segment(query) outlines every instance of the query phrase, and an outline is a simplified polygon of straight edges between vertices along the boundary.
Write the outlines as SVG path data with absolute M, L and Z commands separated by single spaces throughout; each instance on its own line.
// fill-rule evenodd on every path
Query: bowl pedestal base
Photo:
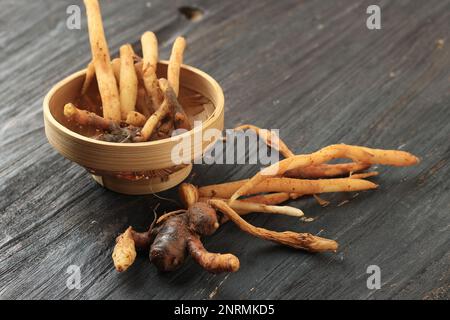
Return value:
M 102 176 L 92 175 L 93 179 L 98 183 L 107 189 L 118 193 L 132 195 L 143 195 L 157 193 L 174 187 L 186 179 L 192 171 L 192 164 L 191 164 L 167 176 L 167 178 L 162 178 L 158 177 L 133 181 L 123 179 L 112 176 Z

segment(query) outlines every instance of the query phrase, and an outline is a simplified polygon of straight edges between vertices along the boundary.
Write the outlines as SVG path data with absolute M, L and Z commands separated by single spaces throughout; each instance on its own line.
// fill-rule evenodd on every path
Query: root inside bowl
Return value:
M 137 143 L 122 143 L 108 142 L 96 140 L 92 137 L 99 133 L 94 129 L 80 126 L 66 119 L 63 113 L 64 105 L 70 102 L 74 103 L 79 107 L 101 115 L 100 107 L 101 103 L 95 80 L 88 91 L 89 103 L 79 96 L 85 77 L 85 70 L 76 73 L 63 80 L 53 87 L 44 100 L 44 115 L 46 134 L 49 141 L 55 149 L 67 158 L 86 168 L 96 176 L 96 181 L 101 183 L 106 187 L 122 193 L 135 194 L 153 193 L 168 189 L 183 181 L 190 172 L 192 165 L 186 165 L 180 166 L 172 160 L 172 150 L 182 141 L 191 140 L 190 156 L 191 160 L 202 155 L 197 150 L 202 151 L 214 141 L 201 139 L 205 130 L 212 129 L 223 130 L 224 120 L 224 99 L 222 90 L 215 80 L 207 74 L 195 68 L 183 64 L 180 74 L 180 89 L 179 102 L 185 109 L 191 122 L 201 121 L 202 125 L 180 135 L 160 140 Z M 167 71 L 167 61 L 160 61 L 157 72 L 159 77 L 164 77 Z M 166 175 L 153 174 L 166 170 Z M 184 168 L 183 175 L 178 172 Z M 171 168 L 178 169 L 171 172 Z

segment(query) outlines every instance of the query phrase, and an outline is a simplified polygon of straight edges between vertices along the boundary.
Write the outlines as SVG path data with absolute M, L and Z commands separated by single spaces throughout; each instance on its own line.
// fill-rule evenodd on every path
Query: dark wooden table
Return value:
M 252 224 L 275 230 L 305 231 L 335 239 L 342 245 L 337 254 L 309 254 L 285 248 L 244 234 L 230 223 L 204 241 L 210 251 L 235 253 L 241 260 L 241 270 L 235 274 L 210 275 L 190 260 L 177 272 L 160 275 L 143 254 L 128 272 L 119 275 L 112 267 L 111 253 L 116 235 L 129 225 L 144 229 L 152 221 L 152 207 L 161 202 L 159 212 L 174 209 L 176 205 L 154 196 L 125 196 L 108 191 L 98 186 L 83 169 L 60 156 L 47 142 L 43 129 L 42 100 L 47 91 L 60 79 L 85 66 L 91 59 L 82 1 L 74 1 L 83 9 L 82 30 L 69 30 L 66 26 L 66 9 L 73 1 L 35 0 L 0 0 L 1 141 L 0 178 L 0 298 L 129 299 L 266 299 L 313 299 L 450 298 L 450 236 L 450 1 L 437 0 L 367 1 L 200 1 L 194 0 L 102 1 L 106 32 L 112 53 L 116 55 L 121 44 L 131 42 L 139 52 L 139 37 L 146 29 L 155 31 L 161 43 L 161 58 L 167 58 L 174 37 L 185 34 L 189 46 L 184 61 L 211 74 L 223 87 L 226 99 L 226 128 L 243 123 L 281 129 L 281 136 L 294 151 L 307 153 L 332 143 L 343 143 L 407 150 L 421 157 L 421 165 L 409 168 L 380 168 L 379 190 L 361 193 L 355 199 L 353 194 L 325 195 L 332 203 L 328 208 L 321 208 L 310 198 L 290 203 L 316 219 L 312 223 L 300 223 L 294 218 L 253 214 L 247 218 Z M 202 185 L 246 178 L 259 170 L 255 165 L 197 165 L 192 183 Z M 381 5 L 382 30 L 366 29 L 367 7 L 370 3 Z M 366 285 L 368 265 L 378 265 L 381 270 L 381 290 L 369 290 Z M 66 285 L 69 265 L 79 265 L 81 272 L 81 289 L 69 290 Z M 183 6 L 199 7 L 205 13 L 200 21 L 190 21 L 178 11 Z M 176 198 L 175 191 L 159 194 L 163 197 Z M 338 207 L 346 198 L 352 201 Z

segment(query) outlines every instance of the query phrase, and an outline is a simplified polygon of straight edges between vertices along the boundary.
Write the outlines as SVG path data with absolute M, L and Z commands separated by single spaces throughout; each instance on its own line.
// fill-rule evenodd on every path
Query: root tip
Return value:
M 74 116 L 76 113 L 76 109 L 73 104 L 69 103 L 64 106 L 64 116 L 69 118 Z
M 240 195 L 237 193 L 236 193 L 232 195 L 229 201 L 229 205 L 231 205 L 234 201 L 238 199 Z
M 229 261 L 230 267 L 230 272 L 237 272 L 240 268 L 240 260 L 235 256 L 230 254 L 231 256 Z

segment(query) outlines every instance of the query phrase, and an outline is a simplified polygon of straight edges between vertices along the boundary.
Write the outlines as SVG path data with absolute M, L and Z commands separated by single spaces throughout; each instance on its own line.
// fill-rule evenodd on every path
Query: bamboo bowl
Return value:
M 222 131 L 224 126 L 224 98 L 222 89 L 211 76 L 193 67 L 183 65 L 180 74 L 180 94 L 179 99 L 183 106 L 191 104 L 186 110 L 191 121 L 202 121 L 202 126 L 177 136 L 161 140 L 139 143 L 115 143 L 96 140 L 71 130 L 63 114 L 64 105 L 69 102 L 73 102 L 79 95 L 85 76 L 85 70 L 74 73 L 54 86 L 45 97 L 43 104 L 43 110 L 46 136 L 50 144 L 65 157 L 86 168 L 97 182 L 106 188 L 119 193 L 136 195 L 149 194 L 167 190 L 181 183 L 190 173 L 192 169 L 192 164 L 176 165 L 171 158 L 171 151 L 182 141 L 191 141 L 191 160 L 201 156 L 201 154 L 213 140 L 203 141 L 203 132 L 208 129 L 217 129 Z M 165 77 L 167 73 L 167 61 L 162 61 L 158 64 L 157 77 Z M 204 109 L 196 114 L 188 112 L 190 107 L 198 108 L 200 104 Z M 151 173 L 165 171 L 166 175 L 155 175 Z M 200 99 L 191 99 L 194 95 Z

